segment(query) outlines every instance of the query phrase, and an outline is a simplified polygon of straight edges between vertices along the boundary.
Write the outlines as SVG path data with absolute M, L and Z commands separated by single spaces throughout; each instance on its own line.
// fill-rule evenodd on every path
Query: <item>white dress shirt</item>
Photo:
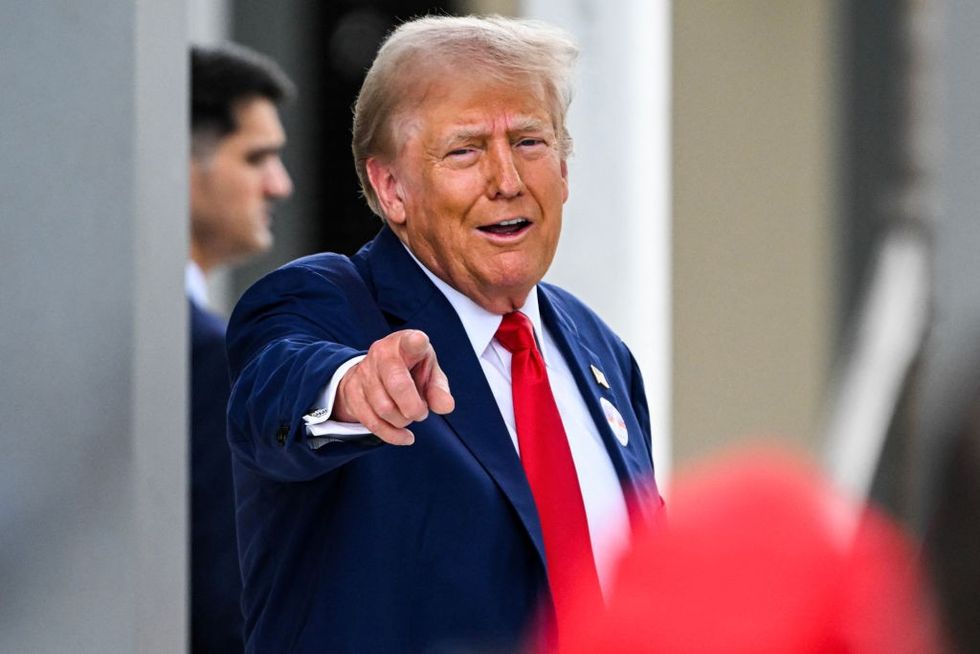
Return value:
M 567 437 L 582 493 L 599 581 L 605 596 L 609 596 L 615 564 L 629 540 L 630 526 L 622 488 L 597 428 L 565 360 L 550 334 L 541 323 L 536 286 L 520 309 L 531 321 Z M 486 377 L 514 446 L 519 451 L 515 422 L 511 384 L 511 354 L 494 337 L 503 317 L 487 311 L 434 275 L 416 259 L 417 263 L 455 309 Z M 364 435 L 367 431 L 363 426 L 329 420 L 337 387 L 345 372 L 364 357 L 356 357 L 337 370 L 321 397 L 320 410 L 306 417 L 310 446 L 318 447 L 331 441 Z
M 187 296 L 194 304 L 200 308 L 207 308 L 209 304 L 208 299 L 208 290 L 206 278 L 200 267 L 194 261 L 190 260 L 186 263 L 185 272 L 185 292 Z

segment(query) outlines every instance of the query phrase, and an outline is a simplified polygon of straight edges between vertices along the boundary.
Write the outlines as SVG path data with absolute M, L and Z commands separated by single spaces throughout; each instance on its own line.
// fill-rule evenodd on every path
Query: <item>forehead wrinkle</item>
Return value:
M 550 121 L 544 121 L 538 117 L 521 115 L 516 117 L 509 126 L 508 131 L 513 132 L 541 131 L 551 129 Z

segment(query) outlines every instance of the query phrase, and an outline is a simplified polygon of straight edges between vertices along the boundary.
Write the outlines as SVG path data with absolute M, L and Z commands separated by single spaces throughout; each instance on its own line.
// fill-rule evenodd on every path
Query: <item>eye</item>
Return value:
M 262 165 L 270 156 L 267 152 L 258 152 L 256 153 L 251 153 L 246 156 L 246 161 L 249 165 L 258 167 Z
M 530 155 L 541 153 L 547 148 L 548 142 L 545 138 L 529 136 L 519 139 L 516 143 L 516 147 L 521 151 L 525 152 Z
M 278 160 L 280 156 L 281 151 L 279 147 L 271 147 L 257 147 L 247 151 L 244 154 L 244 159 L 247 164 L 256 168 L 261 167 Z
M 478 148 L 471 146 L 464 146 L 455 148 L 447 152 L 444 158 L 450 165 L 457 167 L 469 166 L 477 161 L 479 152 Z

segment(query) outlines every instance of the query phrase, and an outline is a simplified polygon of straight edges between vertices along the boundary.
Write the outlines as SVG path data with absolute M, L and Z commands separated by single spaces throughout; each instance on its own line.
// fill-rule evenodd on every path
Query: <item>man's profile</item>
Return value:
M 191 342 L 191 636 L 193 652 L 233 652 L 242 650 L 241 584 L 234 521 L 234 491 L 225 422 L 230 383 L 224 344 L 225 320 L 209 308 L 206 277 L 216 269 L 264 252 L 272 245 L 272 206 L 292 193 L 291 181 L 278 155 L 286 140 L 278 115 L 278 105 L 292 95 L 292 84 L 271 60 L 240 46 L 227 45 L 215 48 L 193 47 L 190 53 L 191 100 L 190 207 L 190 249 L 186 283 L 190 306 Z

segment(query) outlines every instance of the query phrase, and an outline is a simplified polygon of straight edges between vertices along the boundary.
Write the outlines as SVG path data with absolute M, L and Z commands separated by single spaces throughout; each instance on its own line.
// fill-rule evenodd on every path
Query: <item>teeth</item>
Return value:
M 503 226 L 511 226 L 520 224 L 526 221 L 522 218 L 515 218 L 517 219 L 506 220 L 497 224 Z

